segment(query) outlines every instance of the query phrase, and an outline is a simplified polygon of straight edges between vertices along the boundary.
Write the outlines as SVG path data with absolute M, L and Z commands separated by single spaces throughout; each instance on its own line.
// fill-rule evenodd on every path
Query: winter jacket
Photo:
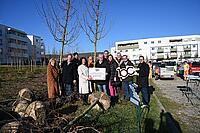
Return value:
M 150 86 L 149 85 L 148 79 L 149 75 L 149 71 L 150 69 L 148 64 L 144 62 L 145 63 L 140 63 L 138 66 L 139 69 L 138 74 L 139 72 L 138 81 L 137 80 L 139 87 L 143 87 L 141 88 L 146 87 Z
M 88 79 L 89 70 L 87 66 L 83 65 L 79 65 L 78 69 L 79 79 L 79 93 L 82 94 L 88 94 L 88 93 L 92 91 L 89 89 L 91 89 Z
M 109 77 L 110 75 L 109 80 L 111 83 L 114 82 L 114 78 L 118 77 L 117 76 L 117 70 L 116 72 L 117 65 L 116 61 L 112 60 L 112 61 L 107 63 L 109 63 L 109 70 L 110 68 L 109 73 L 110 71 Z
M 72 61 L 73 65 L 74 64 L 76 72 L 76 77 L 77 75 L 76 80 L 78 80 L 78 67 L 81 63 L 80 64 L 80 60 L 76 59 L 75 57 Z
M 64 61 L 62 65 L 63 70 L 62 71 L 62 79 L 63 83 L 69 84 L 73 84 L 73 80 L 76 80 L 78 76 L 77 75 L 76 65 L 75 67 L 74 63 L 70 62 L 69 65 L 67 61 Z
M 103 60 L 103 61 L 100 65 L 99 61 L 97 61 L 95 66 L 97 67 L 95 68 L 106 68 L 106 74 L 107 72 L 106 79 L 107 80 L 97 80 L 96 83 L 100 85 L 104 85 L 108 83 L 109 79 L 110 69 L 109 70 L 109 65 L 107 61 Z
M 59 94 L 59 81 L 58 83 L 59 76 L 59 72 L 57 68 L 53 66 L 49 63 L 47 69 L 47 78 L 48 94 L 48 98 L 56 98 Z

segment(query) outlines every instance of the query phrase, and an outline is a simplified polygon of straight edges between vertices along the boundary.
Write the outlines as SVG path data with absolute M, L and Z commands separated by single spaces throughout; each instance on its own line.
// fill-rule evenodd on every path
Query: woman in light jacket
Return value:
M 87 65 L 87 59 L 84 57 L 83 56 L 80 60 L 81 62 L 81 66 L 80 64 L 78 68 L 79 80 L 79 94 L 81 94 L 83 99 L 83 104 L 87 104 L 88 96 L 91 91 L 90 88 L 91 90 L 90 84 L 89 86 L 89 81 L 87 81 L 91 79 L 92 78 L 88 77 L 89 71 L 89 69 Z

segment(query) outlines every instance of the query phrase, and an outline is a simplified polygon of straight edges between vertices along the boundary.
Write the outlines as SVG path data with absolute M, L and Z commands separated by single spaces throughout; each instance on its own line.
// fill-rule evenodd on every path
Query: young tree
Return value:
M 64 47 L 65 45 L 69 45 L 71 44 L 77 39 L 78 35 L 79 24 L 78 23 L 76 17 L 77 10 L 75 8 L 75 4 L 74 0 L 60 0 L 56 1 L 46 0 L 44 1 L 40 1 L 40 6 L 38 9 L 40 10 L 38 10 L 40 14 L 44 19 L 47 25 L 49 30 L 54 38 L 57 42 L 61 43 L 60 66 L 61 65 L 64 51 Z
M 94 62 L 96 62 L 96 48 L 98 41 L 105 37 L 106 36 L 105 25 L 106 21 L 106 17 L 107 16 L 103 15 L 103 11 L 102 9 L 103 5 L 102 0 L 86 0 L 85 4 L 85 8 L 86 10 L 82 17 L 82 22 L 80 22 L 80 25 L 83 30 L 91 43 L 93 44 L 94 50 Z M 95 65 L 94 66 L 95 68 Z

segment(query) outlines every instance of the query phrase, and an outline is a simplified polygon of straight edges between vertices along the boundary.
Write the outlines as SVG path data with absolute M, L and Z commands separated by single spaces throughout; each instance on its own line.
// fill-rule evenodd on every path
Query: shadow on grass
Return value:
M 159 129 L 155 129 L 154 126 L 154 120 L 150 118 L 146 118 L 144 122 L 144 133 L 182 133 L 179 123 L 173 118 L 172 114 L 168 112 L 163 112 L 163 110 L 160 114 L 160 120 Z

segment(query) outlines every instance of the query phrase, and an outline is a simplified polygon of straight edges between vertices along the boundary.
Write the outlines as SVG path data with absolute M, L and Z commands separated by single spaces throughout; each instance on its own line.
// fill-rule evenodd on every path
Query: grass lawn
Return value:
M 179 127 L 180 125 L 180 130 L 184 133 L 190 132 L 189 127 L 185 123 L 181 121 L 177 113 L 177 111 L 181 109 L 182 108 L 184 108 L 183 105 L 179 104 L 174 102 L 168 98 L 164 97 L 161 91 L 157 85 L 153 82 L 151 80 L 151 83 L 156 89 L 155 93 L 166 110 L 166 112 L 170 112 L 170 113 L 173 117 L 177 123 L 178 125 Z

